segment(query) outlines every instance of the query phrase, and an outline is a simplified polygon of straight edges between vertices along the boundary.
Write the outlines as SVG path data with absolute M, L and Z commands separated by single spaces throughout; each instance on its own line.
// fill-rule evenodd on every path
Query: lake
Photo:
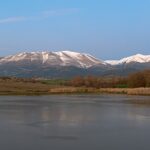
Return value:
M 150 97 L 148 96 L 138 96 L 116 95 L 55 95 L 51 96 L 0 96 L 0 149 L 3 150 L 150 150 L 150 145 Z

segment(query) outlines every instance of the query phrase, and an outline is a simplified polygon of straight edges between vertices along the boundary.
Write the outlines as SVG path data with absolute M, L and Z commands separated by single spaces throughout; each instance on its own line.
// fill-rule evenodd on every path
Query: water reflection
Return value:
M 126 149 L 130 150 L 140 150 L 142 146 L 147 145 L 148 148 L 149 143 L 146 139 L 150 139 L 150 135 L 146 132 L 150 130 L 150 109 L 149 105 L 143 105 L 143 101 L 149 102 L 149 97 L 139 96 L 111 95 L 81 95 L 77 96 L 52 96 L 30 97 L 0 97 L 0 137 L 1 139 L 0 144 L 3 148 L 3 150 L 8 150 L 13 147 L 15 150 L 19 150 L 23 148 L 34 150 L 40 150 L 42 149 L 47 150 L 52 149 L 57 150 L 61 149 L 68 150 L 84 149 L 89 150 L 93 149 L 96 150 L 102 149 L 106 150 L 107 149 L 122 150 Z M 16 140 L 20 142 L 18 144 L 14 144 Z M 138 143 L 133 143 L 134 138 Z M 6 144 L 8 140 L 10 144 Z
M 78 126 L 97 121 L 97 119 L 103 119 L 103 117 L 110 117 L 106 115 L 109 113 L 107 110 L 112 111 L 111 118 L 113 114 L 118 116 L 122 114 L 120 114 L 121 108 L 117 109 L 113 105 L 123 108 L 127 113 L 129 118 L 137 118 L 138 121 L 145 118 L 149 119 L 149 108 L 147 104 L 150 100 L 149 97 L 128 96 L 124 96 L 120 95 L 120 96 L 115 95 L 114 97 L 102 95 L 103 96 L 71 96 L 69 97 L 65 96 L 63 97 L 55 96 L 31 97 L 1 97 L 0 102 L 0 117 L 8 117 L 10 121 L 16 121 L 29 124 L 29 125 L 45 127 L 50 125 L 50 124 L 54 123 L 61 126 Z M 123 107 L 127 105 L 129 107 Z

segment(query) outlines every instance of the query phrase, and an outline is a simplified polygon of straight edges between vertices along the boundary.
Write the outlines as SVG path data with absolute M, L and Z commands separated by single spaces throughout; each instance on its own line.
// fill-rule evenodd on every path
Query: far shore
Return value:
M 29 79 L 11 78 L 0 78 L 0 95 L 46 95 L 59 94 L 57 95 L 64 94 L 106 94 L 118 94 L 137 95 L 146 95 L 150 96 L 150 87 L 144 88 L 145 87 L 137 88 L 129 88 L 125 87 L 123 88 L 119 87 L 113 88 L 101 88 L 82 86 L 75 86 L 65 85 L 63 81 L 63 84 L 61 79 L 61 83 L 58 79 L 57 81 L 53 80 L 35 80 Z
M 110 94 L 120 94 L 135 95 L 150 95 L 150 88 L 95 88 L 79 87 L 65 87 L 61 88 L 61 87 L 59 88 L 54 88 L 50 89 L 49 93 L 52 94 L 63 94 L 67 93 L 65 94 L 78 93 L 76 94 L 81 93 L 88 93 L 99 94 L 103 93 Z
M 38 87 L 26 88 L 28 87 L 20 88 L 18 86 L 17 90 L 16 88 L 4 90 L 0 90 L 0 94 L 1 96 L 4 95 L 53 95 L 70 94 L 119 94 L 136 95 L 141 95 L 150 96 L 150 88 L 97 88 L 79 87 L 75 87 L 61 86 L 59 87 L 49 87 L 42 89 L 44 88 L 36 88 Z

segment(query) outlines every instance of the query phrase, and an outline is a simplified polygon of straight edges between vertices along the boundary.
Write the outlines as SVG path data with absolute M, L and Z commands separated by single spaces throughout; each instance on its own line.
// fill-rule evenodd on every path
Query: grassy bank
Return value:
M 78 87 L 68 86 L 53 84 L 48 84 L 42 81 L 29 80 L 15 79 L 1 79 L 0 82 L 0 95 L 37 95 L 62 94 L 82 94 L 91 93 L 95 94 L 106 93 L 123 94 L 134 95 L 150 95 L 150 88 L 101 88 L 83 87 Z
M 134 95 L 150 95 L 150 88 L 103 88 L 105 89 L 100 89 L 100 92 L 109 93 L 123 94 Z
M 44 94 L 48 93 L 48 92 L 50 88 L 50 86 L 48 86 L 39 82 L 34 82 L 30 80 L 28 81 L 14 80 L 10 79 L 12 80 L 0 80 L 0 95 L 28 95 L 32 94 L 30 95 L 39 94 Z
M 99 88 L 95 88 L 79 87 L 58 87 L 56 88 L 51 88 L 49 91 L 49 93 L 54 94 L 60 94 L 67 93 L 65 94 L 74 93 L 98 93 L 96 94 L 104 93 L 119 94 L 137 95 L 150 95 L 150 88 L 101 88 L 97 89 Z

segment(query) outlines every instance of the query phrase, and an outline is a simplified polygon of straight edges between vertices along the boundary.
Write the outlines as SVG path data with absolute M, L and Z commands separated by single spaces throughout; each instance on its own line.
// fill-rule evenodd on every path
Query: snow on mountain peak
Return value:
M 97 59 L 90 55 L 76 52 L 69 51 L 65 51 L 53 52 L 44 51 L 42 52 L 25 52 L 14 55 L 8 56 L 1 59 L 0 60 L 0 64 L 8 63 L 13 62 L 17 63 L 18 62 L 36 62 L 42 64 L 46 64 L 54 66 L 74 66 L 84 68 L 88 68 L 94 65 L 100 64 L 102 63 L 103 65 L 103 61 L 101 61 Z
M 147 55 L 137 54 L 132 56 L 131 56 L 118 60 L 110 60 L 104 61 L 107 63 L 111 65 L 119 65 L 126 64 L 134 62 L 141 63 L 146 63 L 150 62 L 150 55 Z
M 150 62 L 150 55 L 146 55 L 138 54 L 128 57 L 118 60 L 111 60 L 103 61 L 96 58 L 89 54 L 76 52 L 65 50 L 66 51 L 51 52 L 47 51 L 37 52 L 23 52 L 18 54 L 5 57 L 1 58 L 0 60 L 0 64 L 13 63 L 25 63 L 23 64 L 29 63 L 27 64 L 34 63 L 43 65 L 54 66 L 74 66 L 82 68 L 88 68 L 94 66 L 101 65 L 105 65 L 105 66 L 109 64 L 113 66 L 117 65 L 121 65 L 130 63 L 135 62 L 142 63 L 146 63 Z

